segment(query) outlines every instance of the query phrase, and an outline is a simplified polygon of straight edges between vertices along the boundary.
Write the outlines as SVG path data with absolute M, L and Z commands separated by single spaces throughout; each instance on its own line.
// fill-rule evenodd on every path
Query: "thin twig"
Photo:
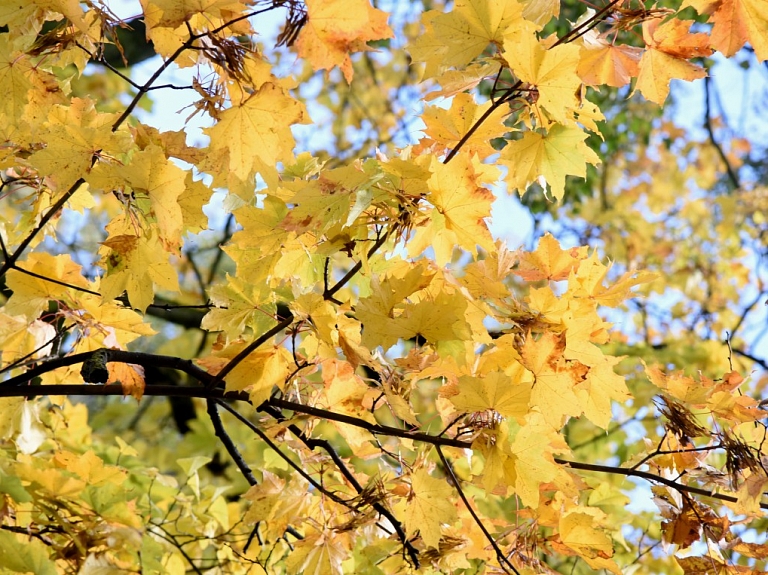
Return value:
M 288 429 L 309 448 L 313 450 L 318 446 L 329 454 L 336 467 L 358 493 L 363 491 L 362 487 L 333 447 L 327 440 L 307 437 L 303 430 L 294 424 L 289 424 Z M 420 564 L 418 557 L 418 552 L 409 540 L 401 524 L 388 508 L 379 502 L 372 502 L 372 506 L 377 512 L 388 520 L 393 527 L 415 567 L 418 568 Z M 285 419 L 280 410 L 272 406 L 261 405 L 259 410 L 269 414 L 280 422 Z
M 271 439 L 267 434 L 232 407 L 226 403 L 219 400 L 213 400 L 230 412 L 234 416 L 256 434 L 291 467 L 316 489 L 328 497 L 335 502 L 348 508 L 354 511 L 358 511 L 350 503 L 331 491 L 324 487 L 307 473 L 303 468 L 284 453 Z
M 222 383 L 225 377 L 250 354 L 260 346 L 285 329 L 294 321 L 292 314 L 285 318 L 268 331 L 263 334 L 246 347 L 223 367 L 210 384 L 213 388 Z
M 489 532 L 469 502 L 451 466 L 445 457 L 439 445 L 435 447 L 437 452 L 441 460 L 446 471 L 449 475 L 452 483 L 470 514 L 491 545 L 495 552 L 501 568 L 508 572 L 504 565 L 505 564 L 509 566 L 515 575 L 520 575 L 519 572 L 502 551 L 493 537 Z
M 101 297 L 101 294 L 95 291 L 68 283 L 42 275 L 20 267 L 14 264 L 11 269 L 15 270 L 29 276 L 70 289 L 96 296 Z
M 21 365 L 44 348 L 51 345 L 65 333 L 74 327 L 77 324 L 70 324 L 70 325 L 62 327 L 53 337 L 33 350 L 9 364 L 0 369 L 0 374 L 2 374 Z
M 364 261 L 360 260 L 332 287 L 324 291 L 323 296 L 326 301 L 333 300 L 337 303 L 342 303 L 332 297 L 357 274 L 362 267 Z M 386 233 L 377 240 L 369 250 L 367 254 L 368 258 L 372 257 L 375 252 L 386 242 L 398 226 L 397 224 L 393 224 Z
M 47 212 L 41 217 L 40 221 L 22 241 L 13 253 L 8 256 L 0 267 L 0 277 L 4 276 L 8 270 L 14 267 L 16 262 L 28 246 L 36 236 L 43 228 L 62 208 L 66 203 L 85 181 L 82 177 L 77 180 Z M 95 163 L 95 155 L 92 163 Z

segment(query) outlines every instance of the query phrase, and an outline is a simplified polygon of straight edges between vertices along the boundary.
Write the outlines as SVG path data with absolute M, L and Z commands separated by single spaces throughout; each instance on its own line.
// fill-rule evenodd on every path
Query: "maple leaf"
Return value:
M 17 534 L 3 530 L 0 534 L 0 560 L 5 567 L 13 572 L 30 572 L 42 575 L 54 575 L 58 572 L 55 563 L 49 558 L 45 544 L 37 540 L 25 540 Z
M 349 554 L 348 543 L 344 534 L 331 530 L 327 530 L 302 539 L 296 545 L 296 551 L 287 559 L 286 566 L 294 573 L 311 573 L 317 575 L 342 575 L 344 572 L 342 564 Z
M 763 0 L 684 0 L 681 9 L 691 6 L 700 14 L 710 15 L 710 20 L 713 24 L 711 35 L 711 45 L 727 57 L 733 56 L 747 41 L 754 48 L 757 58 L 761 61 L 768 59 L 768 17 Z
M 245 181 L 257 171 L 266 179 L 275 176 L 275 163 L 291 160 L 294 141 L 290 128 L 291 124 L 308 122 L 308 116 L 304 105 L 288 95 L 287 91 L 274 83 L 265 83 L 244 101 L 225 110 L 219 115 L 218 122 L 212 127 L 203 130 L 212 139 L 209 148 L 214 155 L 210 161 L 216 161 L 217 155 L 221 153 L 222 166 L 213 166 L 215 172 L 224 172 L 229 169 L 240 181 Z
M 308 483 L 302 478 L 292 478 L 287 481 L 265 468 L 262 472 L 263 480 L 258 484 L 253 486 L 243 495 L 244 499 L 251 502 L 243 519 L 248 524 L 253 524 L 264 521 L 266 525 L 266 530 L 269 536 L 281 536 L 294 517 L 305 516 L 309 503 Z
M 597 86 L 604 84 L 616 87 L 620 87 L 629 83 L 639 72 L 639 62 L 643 52 L 642 48 L 611 43 L 599 36 L 592 30 L 583 36 L 584 42 L 581 48 L 577 72 L 581 80 L 588 85 Z
M 581 261 L 587 257 L 587 247 L 571 248 L 566 250 L 562 249 L 559 242 L 549 232 L 539 239 L 536 250 L 529 252 L 525 252 L 519 256 L 519 265 L 513 272 L 527 281 L 545 280 L 557 281 L 566 279 L 574 268 L 578 268 Z
M 442 107 L 434 106 L 428 107 L 422 115 L 422 119 L 426 125 L 425 133 L 431 140 L 425 139 L 420 142 L 420 146 L 429 147 L 434 141 L 436 153 L 451 150 L 470 130 L 493 104 L 489 101 L 481 105 L 476 104 L 471 94 L 458 94 L 453 99 L 450 109 L 446 110 Z M 470 156 L 475 154 L 482 159 L 498 152 L 490 145 L 490 141 L 506 130 L 502 122 L 509 112 L 500 106 L 489 115 L 463 144 L 462 149 Z
M 154 284 L 164 289 L 175 291 L 179 289 L 177 273 L 168 260 L 168 255 L 162 247 L 156 235 L 150 234 L 139 236 L 135 235 L 131 223 L 121 216 L 112 221 L 107 227 L 110 234 L 100 251 L 105 262 L 106 272 L 100 283 L 100 290 L 104 299 L 114 299 L 126 291 L 131 305 L 143 312 L 154 301 Z
M 47 176 L 55 188 L 63 192 L 73 185 L 81 176 L 87 176 L 96 156 L 118 156 L 128 151 L 131 141 L 129 135 L 123 131 L 116 133 L 111 128 L 117 118 L 117 114 L 105 114 L 96 111 L 94 102 L 89 99 L 74 98 L 68 106 L 56 106 L 52 108 L 47 117 L 41 136 L 46 142 L 45 148 L 32 154 L 29 160 L 32 165 Z
M 37 277 L 15 270 L 10 270 L 7 275 L 7 285 L 13 292 L 5 307 L 6 314 L 15 315 L 24 315 L 31 321 L 35 320 L 43 310 L 47 310 L 51 300 L 60 300 L 71 294 L 72 289 L 58 283 L 48 281 L 43 278 L 54 278 L 63 283 L 72 286 L 88 289 L 92 287 L 83 277 L 81 266 L 73 262 L 69 254 L 56 256 L 44 253 L 33 253 L 21 265 L 22 269 L 37 274 Z
M 459 393 L 449 399 L 460 410 L 469 413 L 493 410 L 506 417 L 522 418 L 528 413 L 532 382 L 517 381 L 513 382 L 511 377 L 501 372 L 490 372 L 481 378 L 466 376 L 460 377 L 458 385 Z
M 624 378 L 615 372 L 613 366 L 619 362 L 621 358 L 604 357 L 601 362 L 591 366 L 584 380 L 575 386 L 575 392 L 583 409 L 585 417 L 603 429 L 607 429 L 613 417 L 612 410 L 612 400 L 624 403 L 632 397 L 627 388 Z
M 419 229 L 409 244 L 409 255 L 416 256 L 429 247 L 433 247 L 438 265 L 442 266 L 450 261 L 455 247 L 460 246 L 475 255 L 477 245 L 490 252 L 495 246 L 484 219 L 489 216 L 494 194 L 482 185 L 494 180 L 498 172 L 496 168 L 481 164 L 477 158 L 459 154 L 448 165 L 432 159 L 432 177 L 428 180 L 429 194 L 426 198 L 434 207 L 426 226 Z
M 302 233 L 310 229 L 319 234 L 326 232 L 329 228 L 342 222 L 342 228 L 351 225 L 364 207 L 356 210 L 356 215 L 350 213 L 355 201 L 373 184 L 371 176 L 357 166 L 352 165 L 324 172 L 320 177 L 309 182 L 300 180 L 284 184 L 286 191 L 291 190 L 294 194 L 285 194 L 286 202 L 294 205 L 280 226 L 287 230 Z
M 579 62 L 579 49 L 576 45 L 566 44 L 547 49 L 532 35 L 526 35 L 520 38 L 506 39 L 502 56 L 519 78 L 531 86 L 535 86 L 538 94 L 537 105 L 543 107 L 555 122 L 566 125 L 569 120 L 568 111 L 578 107 L 576 96 L 581 81 L 575 73 Z
M 585 296 L 591 298 L 599 304 L 611 307 L 617 307 L 629 297 L 631 288 L 635 286 L 654 281 L 659 276 L 655 272 L 645 271 L 626 272 L 619 278 L 606 287 L 603 283 L 611 267 L 606 265 L 601 262 L 597 253 L 593 252 L 591 256 L 580 263 L 577 270 L 572 271 L 569 281 L 569 290 L 575 295 Z
M 142 195 L 149 199 L 150 206 L 146 212 L 156 220 L 160 238 L 173 250 L 180 244 L 183 224 L 182 212 L 179 200 L 186 187 L 187 173 L 167 159 L 161 147 L 152 143 L 145 150 L 134 153 L 129 164 L 119 167 L 119 173 L 132 188 L 140 201 L 137 202 L 140 208 Z
M 596 165 L 600 163 L 600 159 L 584 142 L 588 134 L 576 127 L 556 124 L 545 134 L 530 131 L 524 133 L 521 139 L 510 142 L 502 152 L 500 162 L 508 168 L 507 182 L 522 195 L 531 183 L 538 181 L 544 187 L 548 184 L 555 199 L 561 200 L 565 191 L 565 179 L 567 175 L 582 177 L 586 177 L 586 163 Z
M 4 98 L 0 98 L 0 112 L 4 117 L 4 121 L 12 125 L 22 119 L 30 99 L 30 95 L 39 92 L 46 94 L 49 101 L 53 95 L 59 101 L 59 95 L 56 91 L 52 93 L 47 90 L 46 86 L 52 76 L 34 65 L 33 61 L 12 40 L 9 34 L 2 34 L 0 38 L 0 83 L 3 87 Z M 12 11 L 16 12 L 18 7 L 14 6 Z
M 449 14 L 443 14 L 437 11 L 430 11 L 424 14 L 422 21 L 427 31 L 408 47 L 414 60 L 428 63 L 423 76 L 432 78 L 444 67 L 463 67 L 484 51 L 492 43 L 501 46 L 506 35 L 527 32 L 532 35 L 536 28 L 533 24 L 524 20 L 522 16 L 523 5 L 517 2 L 502 0 L 458 0 Z
M 593 514 L 579 511 L 575 511 L 561 516 L 559 527 L 560 540 L 566 545 L 578 552 L 584 558 L 609 557 L 613 555 L 613 543 L 606 533 L 595 528 L 595 518 Z
M 255 282 L 243 280 L 236 277 L 227 276 L 228 283 L 214 286 L 209 294 L 212 303 L 219 307 L 211 309 L 203 318 L 200 328 L 212 331 L 224 331 L 229 339 L 236 339 L 249 329 L 256 333 L 268 329 L 274 322 L 272 315 L 275 306 L 271 302 L 272 294 L 265 282 Z
M 326 2 L 322 0 L 306 0 L 307 22 L 303 27 L 295 43 L 298 54 L 309 61 L 315 70 L 328 69 L 338 66 L 342 71 L 347 82 L 352 82 L 353 70 L 350 53 L 368 50 L 366 42 L 394 37 L 393 32 L 387 24 L 387 14 L 371 6 L 367 0 L 347 0 L 343 2 Z
M 109 377 L 106 383 L 119 383 L 122 387 L 124 396 L 131 396 L 138 400 L 142 398 L 145 389 L 144 368 L 138 365 L 111 362 L 106 365 L 109 371 Z
M 553 457 L 553 453 L 561 453 L 569 451 L 562 437 L 556 431 L 545 419 L 541 413 L 532 410 L 528 416 L 524 425 L 519 428 L 511 443 L 510 450 L 511 457 L 505 466 L 511 474 L 515 493 L 519 496 L 523 504 L 535 508 L 538 504 L 540 497 L 539 486 L 556 479 L 561 471 Z
M 561 428 L 566 416 L 579 416 L 583 411 L 574 390 L 575 386 L 585 378 L 588 368 L 579 362 L 565 360 L 562 356 L 565 346 L 563 338 L 551 333 L 545 333 L 536 341 L 529 333 L 521 351 L 522 363 L 535 377 L 531 395 L 531 406 L 539 409 L 547 423 L 554 428 Z
M 660 26 L 658 20 L 651 20 L 643 23 L 643 36 L 648 48 L 643 54 L 639 66 L 640 70 L 634 91 L 640 91 L 645 98 L 660 105 L 664 102 L 668 94 L 670 81 L 676 79 L 692 80 L 705 77 L 707 73 L 703 67 L 690 63 L 685 59 L 695 56 L 707 56 L 713 51 L 707 47 L 709 38 L 703 34 L 687 34 L 690 23 L 684 23 L 676 19 Z
M 409 536 L 418 532 L 428 547 L 438 548 L 441 536 L 441 525 L 452 525 L 458 517 L 452 501 L 453 495 L 451 486 L 444 480 L 433 478 L 426 469 L 420 468 L 411 475 L 411 489 L 407 502 L 401 503 L 406 528 Z
M 282 388 L 289 373 L 289 365 L 292 361 L 290 354 L 285 348 L 273 346 L 259 349 L 253 352 L 236 366 L 225 378 L 225 390 L 230 391 L 245 391 L 249 393 L 250 401 L 255 405 L 259 405 L 269 397 L 275 385 Z M 210 356 L 197 360 L 198 364 L 214 376 L 248 345 L 240 341 L 225 346 L 220 340 L 214 345 L 213 352 Z
M 458 95 L 464 92 L 471 90 L 479 84 L 482 80 L 499 72 L 500 68 L 499 62 L 491 60 L 492 61 L 479 61 L 461 70 L 454 70 L 448 71 L 440 75 L 440 88 L 427 94 L 424 99 L 430 101 L 442 97 L 446 98 Z
M 209 19 L 220 20 L 232 20 L 238 18 L 247 9 L 246 5 L 238 0 L 185 0 L 181 3 L 177 0 L 152 0 L 151 5 L 147 2 L 147 10 L 150 6 L 162 14 L 154 20 L 153 25 L 162 27 L 175 28 L 190 20 L 193 16 L 202 15 Z
M 468 264 L 465 268 L 465 274 L 460 280 L 473 296 L 480 298 L 502 299 L 507 297 L 510 289 L 505 285 L 504 280 L 511 272 L 517 258 L 517 254 L 508 249 L 504 243 L 498 242 L 494 251 L 486 255 L 484 259 Z
M 0 357 L 4 363 L 9 364 L 23 357 L 31 357 L 40 360 L 50 353 L 56 333 L 54 328 L 50 324 L 40 320 L 35 320 L 31 323 L 23 316 L 12 316 L 0 311 Z

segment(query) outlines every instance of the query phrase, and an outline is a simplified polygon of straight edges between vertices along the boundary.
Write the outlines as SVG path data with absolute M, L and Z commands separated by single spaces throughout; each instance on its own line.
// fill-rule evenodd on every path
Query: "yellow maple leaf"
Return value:
M 354 368 L 350 363 L 332 358 L 322 363 L 322 373 L 325 392 L 325 404 L 327 408 L 375 424 L 376 420 L 370 410 L 370 405 L 365 402 L 368 395 L 371 390 L 355 372 Z M 373 442 L 373 436 L 366 430 L 341 422 L 331 421 L 332 425 L 337 428 L 357 456 L 364 456 L 366 443 Z
M 440 88 L 425 95 L 424 100 L 430 101 L 440 97 L 446 98 L 470 91 L 478 85 L 484 78 L 493 76 L 499 72 L 500 68 L 500 63 L 495 60 L 488 61 L 481 59 L 464 69 L 447 71 L 439 76 Z
M 126 291 L 132 306 L 143 312 L 154 300 L 154 285 L 172 291 L 179 290 L 177 271 L 170 263 L 168 258 L 169 254 L 164 250 L 156 235 L 150 232 L 140 236 L 134 235 L 133 225 L 125 217 L 121 216 L 111 222 L 107 227 L 110 236 L 103 242 L 100 250 L 106 271 L 100 282 L 100 292 L 105 299 L 114 299 Z
M 601 428 L 607 429 L 613 417 L 611 401 L 625 402 L 632 397 L 627 388 L 624 378 L 616 373 L 613 367 L 622 359 L 609 356 L 605 356 L 601 362 L 591 366 L 583 381 L 578 383 L 574 389 L 586 417 Z
M 135 153 L 128 164 L 119 168 L 118 172 L 133 189 L 140 208 L 142 207 L 142 198 L 149 198 L 150 207 L 144 211 L 150 220 L 155 220 L 160 237 L 169 249 L 177 249 L 181 242 L 181 234 L 183 223 L 181 207 L 178 201 L 186 186 L 187 173 L 166 158 L 163 150 L 158 145 L 150 144 L 146 149 Z
M 436 11 L 431 11 L 424 14 L 422 21 L 426 29 L 409 48 L 414 61 L 426 62 L 425 77 L 433 77 L 444 67 L 462 67 L 468 64 L 492 43 L 501 46 L 506 35 L 524 30 L 532 34 L 536 29 L 535 25 L 524 20 L 522 15 L 523 5 L 514 0 L 457 0 L 451 12 L 446 14 Z
M 425 132 L 429 139 L 424 139 L 420 142 L 420 146 L 428 147 L 432 144 L 434 153 L 439 154 L 449 151 L 459 142 L 488 110 L 492 104 L 490 100 L 480 105 L 476 104 L 472 95 L 467 93 L 462 93 L 455 96 L 448 110 L 438 106 L 427 107 L 421 117 L 426 125 Z M 487 117 L 483 121 L 462 146 L 462 150 L 470 156 L 476 154 L 482 159 L 498 152 L 490 144 L 490 140 L 500 136 L 509 129 L 504 126 L 503 121 L 509 112 L 503 107 L 499 107 Z
M 371 176 L 354 164 L 336 169 L 324 171 L 318 178 L 308 181 L 298 180 L 282 184 L 285 192 L 283 199 L 294 206 L 287 214 L 281 225 L 284 229 L 300 233 L 310 230 L 314 233 L 320 235 L 336 224 L 346 228 L 354 222 L 355 216 L 349 213 L 356 199 L 362 195 L 371 184 Z
M 546 420 L 541 413 L 534 411 L 529 414 L 524 425 L 520 427 L 510 445 L 511 456 L 505 465 L 507 477 L 513 476 L 513 488 L 524 505 L 534 508 L 538 506 L 540 494 L 539 489 L 540 485 L 555 480 L 562 471 L 554 460 L 553 454 L 567 452 L 568 448 L 564 440 Z
M 444 164 L 434 158 L 432 164 L 432 176 L 428 182 L 430 192 L 426 199 L 435 207 L 425 225 L 419 228 L 408 246 L 408 252 L 411 257 L 415 257 L 429 247 L 433 247 L 438 265 L 443 266 L 451 261 L 453 250 L 458 246 L 476 255 L 478 245 L 490 253 L 496 247 L 484 219 L 489 217 L 494 195 L 483 184 L 495 181 L 499 172 L 496 167 L 481 164 L 478 158 L 459 153 L 449 164 Z
M 262 481 L 256 485 L 252 486 L 242 497 L 250 503 L 243 520 L 246 524 L 253 524 L 264 521 L 266 536 L 271 537 L 279 537 L 285 532 L 285 528 L 298 516 L 304 517 L 310 502 L 311 495 L 306 480 L 297 476 L 291 476 L 288 482 L 266 469 L 261 469 Z
M 503 281 L 511 272 L 517 258 L 516 253 L 508 249 L 505 243 L 497 241 L 496 249 L 481 260 L 469 263 L 464 269 L 465 273 L 459 280 L 469 291 L 474 297 L 482 299 L 487 298 L 501 300 L 509 295 L 509 288 Z
M 192 173 L 187 171 L 184 184 L 184 190 L 178 198 L 179 207 L 181 211 L 183 224 L 183 230 L 194 234 L 208 228 L 208 216 L 203 212 L 203 207 L 208 204 L 214 191 L 201 180 L 194 180 Z
M 142 398 L 145 387 L 144 370 L 143 366 L 116 362 L 109 362 L 107 365 L 109 376 L 107 382 L 109 384 L 117 383 L 121 385 L 124 396 L 131 396 L 138 400 Z
M 565 346 L 563 337 L 548 332 L 543 334 L 536 341 L 529 333 L 521 350 L 522 365 L 533 373 L 535 378 L 531 394 L 531 407 L 538 408 L 549 425 L 559 429 L 563 424 L 567 416 L 579 416 L 583 411 L 574 390 L 575 385 L 583 379 L 589 369 L 578 361 L 566 361 L 563 357 Z
M 112 125 L 117 118 L 117 114 L 107 114 L 96 111 L 95 102 L 89 99 L 73 98 L 69 106 L 56 106 L 51 109 L 45 122 L 42 136 L 46 144 L 44 149 L 36 152 L 29 159 L 30 163 L 46 177 L 58 191 L 63 192 L 73 185 L 79 178 L 90 173 L 95 156 L 120 156 L 130 150 L 131 140 L 127 131 L 112 132 Z
M 342 71 L 347 82 L 351 82 L 353 75 L 352 63 L 350 53 L 368 50 L 366 43 L 370 41 L 390 38 L 394 35 L 387 23 L 387 14 L 375 8 L 366 0 L 349 0 L 342 2 L 329 2 L 322 0 L 306 0 L 307 14 L 307 22 L 302 29 L 295 44 L 298 54 L 309 61 L 315 70 L 328 69 L 338 66 Z
M 70 285 L 92 290 L 92 285 L 83 277 L 80 265 L 73 262 L 69 254 L 55 256 L 44 253 L 33 253 L 23 262 L 19 262 L 19 267 L 42 277 L 37 277 L 12 269 L 6 275 L 7 286 L 13 293 L 7 302 L 4 311 L 10 315 L 24 315 L 30 321 L 37 319 L 41 312 L 48 309 L 49 301 L 64 299 L 67 295 L 72 293 L 72 289 L 43 278 L 51 278 Z
M 285 564 L 289 572 L 317 575 L 342 575 L 345 571 L 343 567 L 343 562 L 350 554 L 350 544 L 347 533 L 328 529 L 318 533 L 313 533 L 295 543 L 295 549 L 286 560 Z
M 506 179 L 511 188 L 517 189 L 522 195 L 531 183 L 537 181 L 544 187 L 548 184 L 555 199 L 562 199 L 565 189 L 565 179 L 567 175 L 582 177 L 586 177 L 586 163 L 596 165 L 600 163 L 600 158 L 583 142 L 588 135 L 577 127 L 556 124 L 545 134 L 530 131 L 524 133 L 520 140 L 511 141 L 502 152 L 500 163 L 506 165 L 509 172 Z
M 2 86 L 2 98 L 0 98 L 0 114 L 3 118 L 3 125 L 16 125 L 24 116 L 25 109 L 30 101 L 30 95 L 35 93 L 46 94 L 46 80 L 50 75 L 37 67 L 29 56 L 20 50 L 9 34 L 2 34 L 0 38 L 0 86 Z M 47 95 L 60 97 L 61 92 Z
M 215 154 L 220 154 L 225 165 L 211 171 L 225 173 L 229 170 L 242 181 L 247 181 L 256 171 L 268 180 L 276 177 L 275 165 L 279 162 L 289 162 L 292 158 L 292 152 L 295 142 L 289 126 L 295 123 L 304 123 L 308 121 L 308 115 L 304 105 L 290 96 L 286 90 L 273 83 L 265 83 L 246 100 L 223 111 L 219 116 L 218 121 L 213 127 L 203 129 L 211 139 L 209 150 Z
M 290 366 L 293 362 L 290 352 L 283 347 L 271 346 L 255 350 L 229 372 L 225 378 L 225 391 L 248 391 L 250 401 L 255 405 L 259 405 L 264 401 L 268 399 L 275 386 L 283 388 L 285 379 L 290 372 Z M 227 345 L 219 340 L 213 347 L 212 354 L 195 362 L 214 376 L 249 344 L 240 341 Z
M 78 297 L 72 301 L 72 309 L 78 309 L 77 313 L 68 314 L 69 318 L 75 321 L 80 327 L 85 336 L 79 340 L 76 347 L 77 351 L 90 351 L 104 347 L 124 349 L 127 344 L 141 336 L 152 335 L 156 333 L 140 314 L 114 301 L 106 301 L 103 297 L 78 292 Z
M 538 95 L 536 99 L 537 105 L 544 108 L 552 119 L 564 125 L 570 121 L 569 111 L 578 108 L 579 102 L 576 96 L 582 80 L 575 74 L 580 59 L 578 46 L 566 44 L 547 49 L 534 35 L 524 35 L 519 38 L 507 39 L 504 43 L 504 51 L 502 55 L 520 80 L 536 88 Z
M 441 480 L 431 477 L 426 469 L 420 468 L 411 475 L 411 491 L 403 510 L 404 523 L 409 536 L 419 533 L 427 546 L 437 549 L 441 538 L 441 525 L 452 525 L 458 518 L 453 502 L 454 495 L 453 490 L 446 480 Z
M 588 247 L 576 247 L 564 250 L 561 247 L 559 241 L 548 232 L 539 239 L 536 249 L 532 252 L 525 252 L 519 255 L 519 264 L 514 273 L 527 281 L 547 280 L 559 281 L 567 278 L 572 270 L 578 267 L 580 262 L 587 257 Z
M 230 340 L 239 337 L 249 329 L 256 333 L 262 332 L 274 325 L 274 295 L 265 281 L 255 281 L 253 275 L 247 280 L 227 274 L 227 282 L 215 285 L 209 290 L 209 298 L 216 307 L 210 309 L 201 322 L 201 328 L 210 331 L 224 331 Z
M 30 321 L 23 316 L 12 316 L 0 311 L 0 358 L 3 363 L 11 363 L 23 357 L 41 359 L 50 353 L 56 332 L 53 326 L 46 322 L 39 320 Z
M 505 417 L 521 418 L 528 413 L 532 381 L 513 381 L 511 377 L 502 372 L 496 371 L 489 373 L 482 377 L 460 376 L 458 384 L 459 394 L 449 398 L 459 410 L 470 413 L 493 410 Z
M 611 267 L 602 263 L 597 253 L 593 252 L 591 256 L 581 262 L 577 270 L 573 271 L 569 279 L 569 292 L 580 297 L 589 297 L 601 305 L 616 307 L 625 301 L 631 294 L 631 288 L 644 283 L 649 283 L 658 278 L 658 273 L 647 271 L 636 271 L 626 272 L 619 278 L 606 287 L 603 283 Z
M 524 7 L 523 14 L 524 18 L 533 22 L 543 28 L 553 17 L 559 16 L 561 6 L 559 0 L 520 0 Z
M 674 20 L 660 27 L 657 19 L 643 22 L 643 36 L 648 48 L 643 54 L 639 66 L 639 73 L 634 91 L 640 91 L 645 98 L 660 105 L 664 103 L 669 92 L 669 84 L 672 79 L 693 80 L 704 77 L 708 74 L 703 67 L 688 62 L 686 58 L 699 55 L 709 55 L 712 51 L 706 47 L 707 36 L 703 34 L 687 34 L 687 28 L 691 25 Z M 681 28 L 685 28 L 686 32 L 682 32 Z
M 574 550 L 587 561 L 594 559 L 607 559 L 613 556 L 614 551 L 612 539 L 602 530 L 597 527 L 594 514 L 579 511 L 578 509 L 560 516 L 559 529 L 560 541 L 568 547 Z M 611 570 L 618 575 L 621 570 Z
M 161 27 L 176 28 L 188 21 L 194 16 L 202 14 L 210 20 L 231 20 L 240 17 L 247 8 L 244 3 L 238 0 L 152 0 L 152 6 L 162 13 L 153 24 Z M 214 23 L 212 27 L 217 27 Z
M 467 301 L 458 293 L 439 292 L 436 297 L 430 296 L 414 303 L 392 303 L 391 308 L 382 298 L 375 296 L 363 299 L 356 307 L 358 318 L 363 324 L 362 344 L 369 349 L 381 345 L 386 351 L 400 339 L 410 339 L 419 335 L 431 343 L 464 339 L 471 335 L 465 316 Z

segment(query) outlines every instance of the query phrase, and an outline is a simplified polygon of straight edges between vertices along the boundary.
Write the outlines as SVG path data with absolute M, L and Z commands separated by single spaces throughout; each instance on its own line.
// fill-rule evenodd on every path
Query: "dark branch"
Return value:
M 219 413 L 216 406 L 221 403 L 216 399 L 207 399 L 207 412 L 214 428 L 215 435 L 219 438 L 229 454 L 247 481 L 251 486 L 256 485 L 257 481 L 250 468 L 242 457 L 242 455 L 225 429 Z

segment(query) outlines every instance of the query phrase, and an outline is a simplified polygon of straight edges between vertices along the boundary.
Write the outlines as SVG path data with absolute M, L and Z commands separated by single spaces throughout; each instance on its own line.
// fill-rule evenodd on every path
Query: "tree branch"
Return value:
M 691 493 L 715 499 L 734 503 L 738 502 L 738 498 L 733 496 L 718 493 L 704 489 L 679 483 L 673 480 L 669 479 L 647 472 L 625 468 L 583 463 L 556 458 L 555 462 L 575 469 L 621 475 L 641 478 L 651 482 L 662 484 L 683 493 Z M 760 509 L 768 509 L 768 503 L 759 503 Z
M 708 74 L 704 79 L 705 95 L 705 127 L 711 143 L 717 152 L 725 167 L 728 176 L 735 189 L 741 186 L 739 178 L 726 155 L 722 147 L 715 137 L 714 130 L 712 124 L 710 90 L 711 92 L 711 78 Z
M 182 371 L 204 384 L 211 384 L 216 379 L 211 374 L 198 367 L 190 360 L 182 359 L 177 357 L 110 349 L 101 349 L 62 357 L 46 361 L 30 369 L 24 373 L 0 383 L 0 389 L 15 386 L 19 386 L 29 383 L 33 378 L 58 368 L 85 362 L 98 352 L 105 353 L 107 362 L 119 362 L 170 368 Z M 63 386 L 54 386 L 58 388 Z
M 211 398 L 207 400 L 207 412 L 214 428 L 215 435 L 219 438 L 233 460 L 247 481 L 251 486 L 256 485 L 257 481 L 250 468 L 245 461 L 237 447 L 230 436 L 226 431 L 217 408 L 217 404 L 225 405 L 218 400 Z

